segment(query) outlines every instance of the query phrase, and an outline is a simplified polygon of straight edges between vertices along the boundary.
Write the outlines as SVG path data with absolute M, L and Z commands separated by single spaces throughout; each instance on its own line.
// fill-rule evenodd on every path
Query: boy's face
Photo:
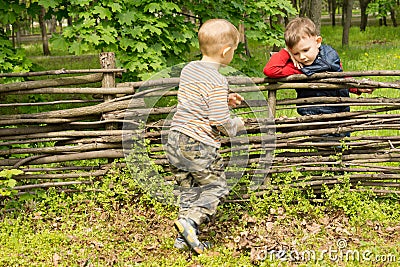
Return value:
M 316 58 L 319 52 L 319 48 L 321 44 L 322 40 L 322 36 L 312 36 L 308 37 L 308 36 L 303 38 L 292 48 L 290 50 L 296 61 L 306 66 L 312 64 Z

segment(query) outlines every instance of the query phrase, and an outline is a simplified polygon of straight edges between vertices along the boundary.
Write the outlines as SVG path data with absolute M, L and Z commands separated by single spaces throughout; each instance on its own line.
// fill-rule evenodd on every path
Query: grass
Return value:
M 114 169 L 101 181 L 95 181 L 90 187 L 76 186 L 80 193 L 59 193 L 56 189 L 37 191 L 35 195 L 28 195 L 0 200 L 0 266 L 397 266 L 400 259 L 400 203 L 397 195 L 378 197 L 369 192 L 352 192 L 347 183 L 324 191 L 326 202 L 312 202 L 313 194 L 283 185 L 279 193 L 273 191 L 261 198 L 251 197 L 249 201 L 234 203 L 227 202 L 220 206 L 213 224 L 206 225 L 202 230 L 201 237 L 212 241 L 216 245 L 204 255 L 197 256 L 187 251 L 179 251 L 173 248 L 175 233 L 172 224 L 177 215 L 177 208 L 160 204 L 145 194 L 132 175 L 124 169 Z M 341 56 L 345 70 L 357 70 L 400 69 L 399 62 L 400 41 L 397 37 L 400 29 L 390 28 L 370 28 L 364 33 L 360 33 L 356 27 L 351 30 L 351 44 L 347 47 L 340 47 L 341 29 L 328 27 L 323 27 L 324 42 L 336 48 Z M 39 70 L 64 68 L 97 68 L 95 55 L 78 61 L 72 57 L 60 57 L 51 60 L 47 57 L 31 57 Z M 253 58 L 245 68 L 262 77 L 261 71 L 267 59 L 268 49 L 264 46 L 252 45 Z M 398 90 L 381 89 L 375 92 L 373 96 L 383 96 L 400 97 Z M 294 256 L 314 252 L 316 259 L 294 261 Z M 296 97 L 293 90 L 280 90 L 277 97 Z M 280 116 L 293 116 L 297 114 L 293 111 L 281 111 Z M 278 252 L 292 252 L 282 259 L 273 251 Z M 386 40 L 380 44 L 372 40 Z M 70 66 L 64 65 L 67 59 Z M 94 189 L 98 192 L 85 192 Z
M 397 266 L 395 260 L 400 259 L 399 202 L 389 199 L 375 199 L 368 193 L 354 194 L 345 188 L 328 190 L 326 204 L 311 204 L 297 189 L 283 188 L 282 193 L 272 193 L 262 198 L 252 198 L 249 202 L 237 203 L 226 203 L 220 207 L 214 223 L 203 227 L 201 237 L 212 241 L 216 246 L 205 254 L 197 256 L 187 251 L 180 251 L 172 247 L 176 235 L 172 225 L 177 212 L 175 207 L 161 205 L 145 195 L 130 175 L 122 170 L 115 170 L 115 175 L 105 178 L 101 193 L 60 194 L 53 190 L 39 193 L 37 197 L 24 201 L 20 201 L 18 205 L 0 215 L 0 266 L 7 266 L 255 266 L 335 266 L 343 264 L 347 266 L 368 266 L 369 262 L 363 258 L 345 258 L 348 251 L 366 253 L 379 257 L 386 257 L 385 266 Z M 312 251 L 317 256 L 312 259 L 299 259 L 301 264 L 295 262 L 287 254 L 285 261 L 277 259 L 278 255 L 272 251 L 291 251 L 293 255 Z M 131 185 L 124 189 L 117 190 L 110 185 L 119 181 Z M 293 202 L 294 198 L 302 202 L 297 204 Z M 340 259 L 336 257 L 340 253 L 344 256 Z M 344 243 L 339 251 L 339 242 Z

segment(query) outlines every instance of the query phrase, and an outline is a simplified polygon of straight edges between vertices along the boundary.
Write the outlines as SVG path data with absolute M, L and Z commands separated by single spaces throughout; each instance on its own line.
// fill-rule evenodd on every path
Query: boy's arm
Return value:
M 264 74 L 270 78 L 280 78 L 289 76 L 295 74 L 303 74 L 300 70 L 296 68 L 292 60 L 290 55 L 285 49 L 281 49 L 278 53 L 273 54 L 270 59 L 265 66 L 263 70 Z
M 333 48 L 328 45 L 321 45 L 319 53 L 317 57 L 311 65 L 305 66 L 301 69 L 302 72 L 308 76 L 310 76 L 316 73 L 325 72 L 342 72 L 342 67 L 340 58 L 337 52 Z
M 244 125 L 241 119 L 237 117 L 231 120 L 228 104 L 228 88 L 222 87 L 216 87 L 210 95 L 209 98 L 209 119 L 211 126 L 216 128 L 225 135 L 230 136 L 235 136 L 239 130 L 243 130 Z

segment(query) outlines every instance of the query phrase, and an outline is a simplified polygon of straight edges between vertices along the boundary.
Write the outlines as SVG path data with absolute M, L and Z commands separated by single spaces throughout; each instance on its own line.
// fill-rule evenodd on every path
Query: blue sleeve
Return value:
M 338 53 L 331 47 L 327 45 L 321 45 L 319 54 L 318 55 L 316 59 L 312 64 L 308 66 L 304 66 L 301 70 L 302 72 L 308 76 L 309 76 L 315 73 L 324 72 L 342 72 L 342 69 L 340 59 Z

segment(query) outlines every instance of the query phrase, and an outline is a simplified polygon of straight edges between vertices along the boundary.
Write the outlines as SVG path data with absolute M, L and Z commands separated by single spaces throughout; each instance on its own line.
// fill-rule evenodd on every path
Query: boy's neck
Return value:
M 201 60 L 202 62 L 206 62 L 210 63 L 218 69 L 220 68 L 221 64 L 218 59 L 214 58 L 215 57 L 203 56 Z

